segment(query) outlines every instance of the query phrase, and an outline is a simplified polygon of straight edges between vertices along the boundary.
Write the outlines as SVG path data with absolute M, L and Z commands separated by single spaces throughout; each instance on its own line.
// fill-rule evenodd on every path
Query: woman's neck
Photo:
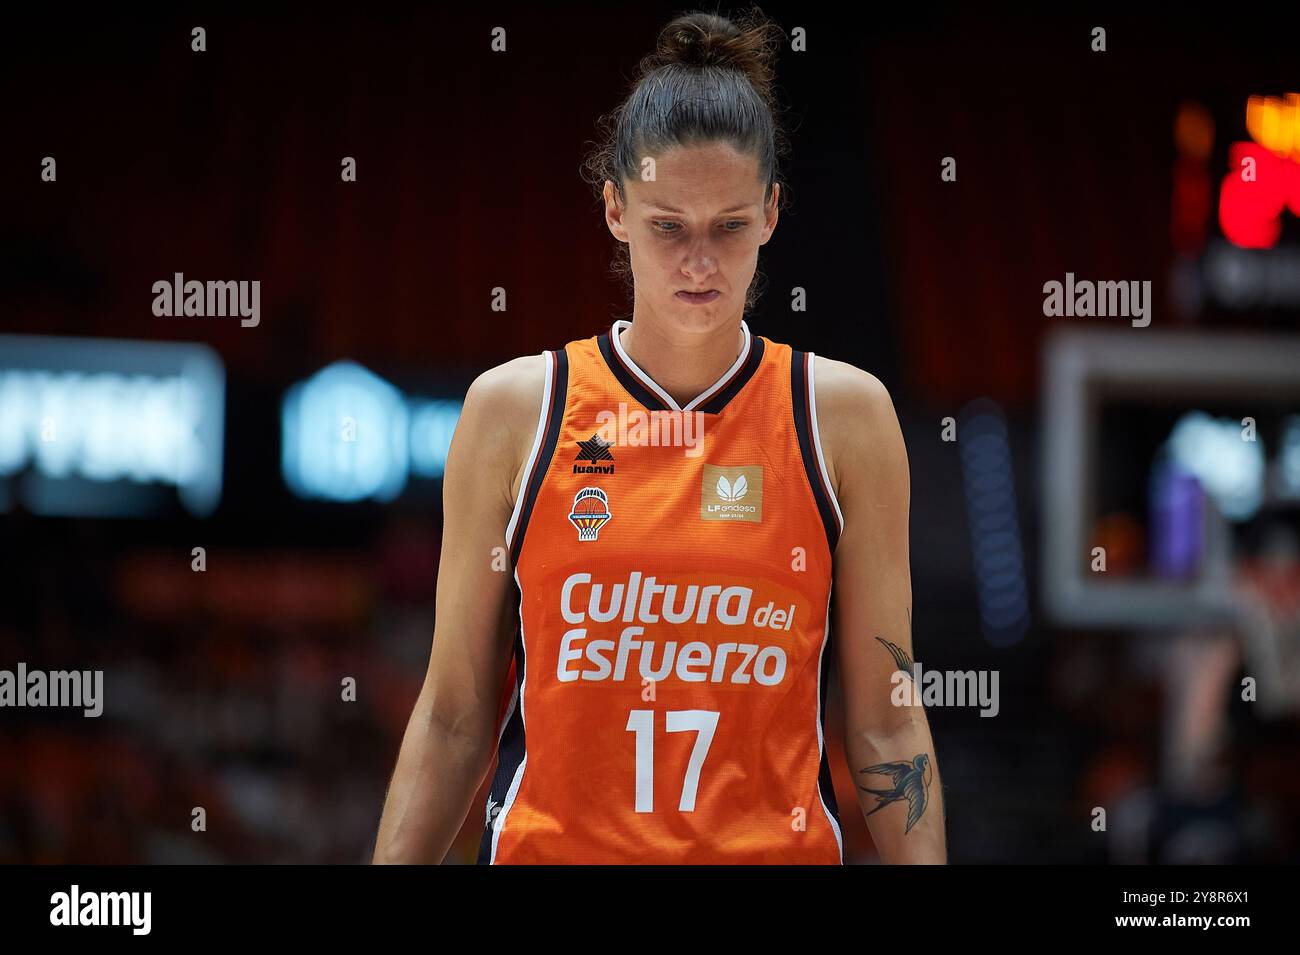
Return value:
M 653 319 L 637 318 L 634 311 L 633 323 L 622 331 L 619 342 L 630 359 L 673 398 L 679 406 L 685 406 L 721 378 L 741 354 L 745 341 L 739 318 L 715 329 L 682 331 L 667 327 Z

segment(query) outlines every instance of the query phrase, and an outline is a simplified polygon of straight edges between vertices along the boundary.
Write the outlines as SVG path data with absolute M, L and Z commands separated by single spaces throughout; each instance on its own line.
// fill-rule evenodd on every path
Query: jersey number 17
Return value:
M 715 732 L 719 715 L 717 711 L 695 710 L 666 711 L 666 731 L 670 733 L 694 730 L 698 734 L 687 765 L 680 796 L 679 811 L 689 812 L 694 810 L 700 774 Z M 635 812 L 640 813 L 653 812 L 654 770 L 654 710 L 630 710 L 626 731 L 635 732 Z

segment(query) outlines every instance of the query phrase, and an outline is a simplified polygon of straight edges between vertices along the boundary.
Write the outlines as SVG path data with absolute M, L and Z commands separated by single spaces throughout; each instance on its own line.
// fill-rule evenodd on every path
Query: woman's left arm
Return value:
M 834 553 L 833 645 L 844 699 L 846 758 L 875 844 L 884 863 L 945 863 L 946 857 L 942 789 L 933 741 L 924 708 L 913 701 L 909 525 L 910 481 L 906 448 L 889 392 L 875 376 L 848 364 L 815 356 L 814 380 L 820 439 L 845 524 Z

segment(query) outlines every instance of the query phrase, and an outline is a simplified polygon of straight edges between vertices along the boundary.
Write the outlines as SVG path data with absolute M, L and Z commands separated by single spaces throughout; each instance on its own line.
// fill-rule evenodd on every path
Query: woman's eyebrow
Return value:
M 647 203 L 648 207 L 655 210 L 679 214 L 686 214 L 681 210 L 658 203 Z M 751 205 L 745 204 L 722 210 L 716 214 L 723 215 L 748 211 L 751 209 Z

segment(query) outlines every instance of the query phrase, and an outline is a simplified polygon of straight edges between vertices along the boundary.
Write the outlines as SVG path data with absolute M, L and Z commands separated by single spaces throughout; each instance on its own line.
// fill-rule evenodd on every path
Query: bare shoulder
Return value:
M 852 406 L 853 410 L 865 410 L 864 406 L 883 404 L 892 409 L 892 401 L 885 386 L 876 376 L 851 364 L 819 355 L 814 355 L 814 377 L 817 390 L 818 409 L 835 407 L 842 410 L 846 405 Z
M 513 423 L 513 416 L 531 411 L 533 416 L 530 425 L 535 425 L 543 398 L 542 392 L 545 382 L 546 358 L 543 353 L 514 358 L 484 371 L 472 383 L 466 397 L 466 407 L 472 402 L 478 412 L 497 417 L 504 424 Z
M 462 414 L 462 426 L 472 435 L 481 464 L 492 464 L 496 473 L 505 473 L 511 478 L 510 497 L 512 502 L 535 434 L 543 403 L 547 360 L 543 353 L 515 358 L 486 370 L 477 376 L 466 393 Z
M 827 468 L 838 495 L 845 462 L 852 461 L 864 467 L 876 464 L 891 467 L 899 467 L 899 452 L 902 456 L 901 467 L 907 467 L 900 429 L 892 399 L 886 387 L 875 375 L 848 363 L 814 354 L 814 383 L 819 435 Z
M 831 437 L 861 435 L 864 430 L 869 433 L 877 429 L 887 428 L 897 422 L 892 399 L 885 385 L 873 374 L 847 363 L 815 354 L 814 378 L 817 413 L 822 432 L 829 432 Z

